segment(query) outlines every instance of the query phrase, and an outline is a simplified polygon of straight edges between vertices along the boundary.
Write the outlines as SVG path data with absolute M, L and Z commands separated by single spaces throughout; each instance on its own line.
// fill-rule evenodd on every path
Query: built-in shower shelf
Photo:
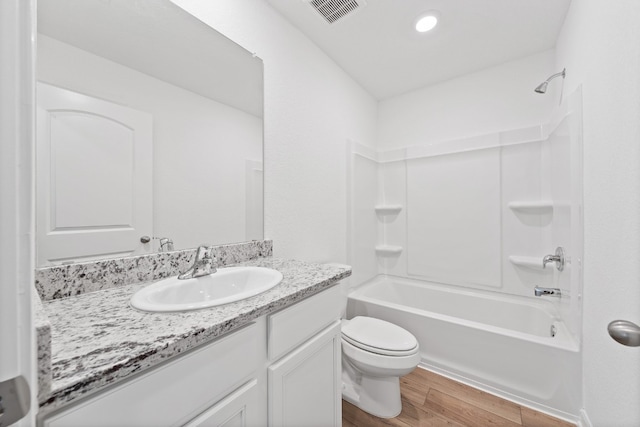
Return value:
M 517 211 L 533 213 L 547 213 L 552 212 L 554 205 L 553 201 L 549 200 L 539 200 L 535 201 L 513 201 L 508 203 L 508 207 L 513 210 Z
M 392 204 L 388 204 L 390 205 L 379 205 L 375 206 L 375 210 L 377 214 L 382 215 L 397 215 L 402 209 L 402 205 Z
M 395 256 L 399 256 L 404 248 L 402 246 L 386 245 L 377 245 L 375 248 L 376 254 L 380 256 L 388 256 L 386 257 Z
M 511 263 L 516 266 L 521 267 L 538 270 L 543 270 L 542 261 L 543 257 L 517 256 L 512 255 L 508 257 L 508 258 Z M 543 271 L 547 271 L 552 272 L 552 269 L 547 269 Z

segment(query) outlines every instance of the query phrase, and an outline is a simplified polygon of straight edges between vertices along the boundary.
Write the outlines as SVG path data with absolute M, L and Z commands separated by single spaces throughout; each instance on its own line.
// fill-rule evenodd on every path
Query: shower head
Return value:
M 548 81 L 545 81 L 535 88 L 535 92 L 543 94 L 546 93 L 547 88 L 548 84 Z
M 565 78 L 566 74 L 566 69 L 563 69 L 562 72 L 557 73 L 551 76 L 545 81 L 535 88 L 535 92 L 543 94 L 546 93 L 547 87 L 550 81 L 556 77 L 560 77 Z

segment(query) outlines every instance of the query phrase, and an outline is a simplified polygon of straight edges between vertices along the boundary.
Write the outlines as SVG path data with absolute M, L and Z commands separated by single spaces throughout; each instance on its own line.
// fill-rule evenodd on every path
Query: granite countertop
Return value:
M 248 299 L 220 306 L 187 312 L 165 313 L 141 312 L 129 306 L 129 299 L 134 293 L 151 282 L 123 286 L 84 294 L 72 297 L 44 302 L 42 308 L 51 326 L 51 345 L 50 352 L 52 376 L 50 390 L 39 396 L 41 412 L 48 412 L 110 384 L 158 364 L 169 358 L 222 335 L 255 319 L 295 303 L 308 296 L 330 287 L 351 274 L 349 266 L 318 264 L 274 258 L 263 258 L 236 264 L 237 265 L 267 267 L 280 271 L 284 277 L 280 284 L 268 291 Z M 49 357 L 41 351 L 39 357 Z

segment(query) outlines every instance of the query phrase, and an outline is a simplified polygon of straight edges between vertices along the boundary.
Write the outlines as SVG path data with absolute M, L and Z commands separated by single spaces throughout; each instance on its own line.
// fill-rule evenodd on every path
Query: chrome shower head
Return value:
M 548 81 L 545 81 L 535 88 L 535 92 L 543 94 L 546 93 L 547 88 L 548 84 Z
M 566 74 L 566 69 L 563 69 L 562 72 L 557 73 L 551 76 L 545 81 L 539 85 L 535 88 L 535 92 L 543 94 L 546 93 L 547 88 L 550 81 L 556 77 L 560 77 L 565 78 Z

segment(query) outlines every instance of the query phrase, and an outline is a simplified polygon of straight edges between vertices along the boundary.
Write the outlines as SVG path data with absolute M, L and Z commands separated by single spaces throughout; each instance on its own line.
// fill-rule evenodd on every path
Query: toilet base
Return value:
M 343 398 L 364 411 L 379 418 L 393 418 L 401 414 L 402 408 L 399 377 L 376 377 L 364 375 L 356 370 L 343 357 Z

